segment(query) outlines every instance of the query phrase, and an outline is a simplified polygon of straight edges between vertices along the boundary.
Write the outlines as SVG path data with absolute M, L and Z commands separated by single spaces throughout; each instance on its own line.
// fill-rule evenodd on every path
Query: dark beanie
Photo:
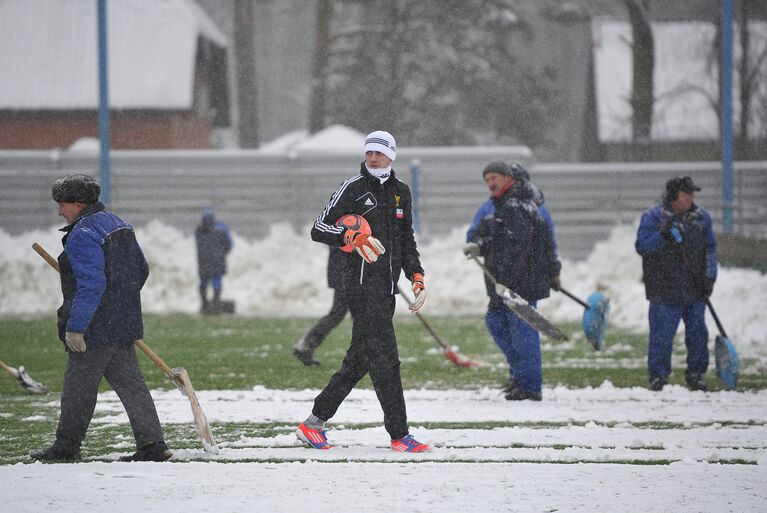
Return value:
M 501 175 L 512 176 L 511 171 L 509 167 L 505 162 L 499 160 L 497 161 L 492 161 L 488 164 L 484 168 L 482 173 L 483 177 L 490 173 L 496 173 Z
M 519 180 L 525 181 L 529 181 L 530 177 L 529 172 L 525 169 L 521 163 L 517 162 L 511 165 L 511 175 L 515 178 Z
M 98 183 L 91 177 L 80 173 L 75 175 L 68 175 L 59 179 L 53 184 L 52 191 L 52 197 L 54 201 L 59 202 L 92 204 L 98 201 L 101 189 Z

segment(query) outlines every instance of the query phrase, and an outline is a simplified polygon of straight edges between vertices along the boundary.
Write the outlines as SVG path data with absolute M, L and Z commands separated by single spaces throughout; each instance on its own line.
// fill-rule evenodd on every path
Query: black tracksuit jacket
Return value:
M 343 253 L 342 260 L 344 285 L 348 291 L 364 291 L 391 295 L 397 291 L 396 285 L 402 271 L 411 282 L 414 273 L 423 273 L 412 228 L 411 199 L 410 188 L 404 183 L 397 179 L 394 170 L 386 182 L 382 183 L 368 172 L 363 162 L 359 174 L 343 182 L 334 193 L 325 208 L 317 218 L 311 231 L 312 240 L 334 246 L 342 246 L 345 228 L 335 226 L 335 222 L 345 214 L 360 214 L 369 222 L 372 233 L 385 247 L 385 253 L 374 263 L 368 264 L 355 252 Z

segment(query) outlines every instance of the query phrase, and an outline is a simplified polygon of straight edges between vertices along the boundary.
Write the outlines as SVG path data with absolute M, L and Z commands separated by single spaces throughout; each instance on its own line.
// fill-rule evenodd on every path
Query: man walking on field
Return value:
M 325 425 L 358 382 L 369 373 L 384 414 L 384 426 L 391 437 L 391 449 L 401 452 L 423 452 L 429 450 L 428 446 L 419 442 L 409 433 L 400 372 L 400 363 L 392 318 L 394 313 L 398 279 L 402 271 L 411 282 L 415 298 L 410 308 L 415 313 L 425 302 L 424 279 L 412 227 L 410 190 L 408 186 L 397 178 L 391 166 L 396 157 L 396 144 L 392 135 L 384 131 L 374 131 L 366 137 L 364 149 L 365 160 L 361 165 L 359 173 L 341 184 L 315 222 L 311 232 L 312 239 L 333 246 L 349 246 L 350 252 L 342 254 L 343 284 L 353 321 L 351 344 L 340 368 L 331 378 L 327 386 L 315 399 L 311 415 L 297 428 L 296 435 L 309 446 L 318 449 L 330 449 L 325 432 Z M 367 220 L 370 230 L 348 228 L 337 221 L 347 214 L 358 214 Z

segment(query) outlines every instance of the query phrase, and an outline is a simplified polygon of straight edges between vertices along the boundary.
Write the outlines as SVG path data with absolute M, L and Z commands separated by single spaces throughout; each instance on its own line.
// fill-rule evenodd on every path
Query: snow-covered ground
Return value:
M 200 449 L 175 450 L 173 463 L 112 463 L 100 461 L 68 465 L 21 464 L 0 467 L 0 500 L 17 511 L 102 512 L 106 506 L 112 512 L 222 511 L 325 512 L 353 511 L 368 512 L 386 511 L 483 512 L 534 511 L 603 512 L 630 511 L 728 512 L 765 511 L 767 498 L 767 391 L 695 393 L 674 385 L 657 394 L 641 388 L 617 389 L 606 383 L 595 389 L 548 388 L 541 403 L 508 403 L 497 390 L 406 390 L 411 433 L 434 448 L 429 454 L 407 455 L 390 452 L 374 391 L 354 390 L 329 426 L 330 452 L 303 448 L 290 433 L 263 438 L 245 428 L 220 442 L 219 455 L 208 455 Z M 244 426 L 267 422 L 291 428 L 308 413 L 317 390 L 285 391 L 257 387 L 252 390 L 199 392 L 199 399 L 211 424 L 234 423 Z M 189 403 L 177 390 L 153 391 L 162 423 L 191 422 Z M 95 424 L 124 424 L 128 421 L 114 392 L 100 395 Z M 110 459 L 132 450 L 132 440 L 116 440 Z M 468 425 L 451 429 L 425 427 L 436 422 Z M 486 429 L 470 428 L 476 422 L 503 426 Z M 51 400 L 44 408 L 56 414 L 57 403 Z M 29 422 L 44 420 L 46 416 L 35 416 Z M 375 427 L 352 428 L 351 423 Z
M 224 280 L 224 297 L 235 301 L 238 313 L 243 315 L 315 317 L 324 314 L 332 301 L 331 291 L 326 286 L 325 269 L 328 252 L 323 245 L 310 241 L 308 227 L 299 233 L 287 225 L 275 225 L 265 239 L 247 240 L 234 234 L 235 244 L 228 260 L 229 271 Z M 617 225 L 608 239 L 598 244 L 587 260 L 563 263 L 562 282 L 567 289 L 584 299 L 594 290 L 602 290 L 611 300 L 610 325 L 638 332 L 647 332 L 647 303 L 641 278 L 641 260 L 634 250 L 635 226 Z M 0 230 L 0 315 L 33 315 L 52 314 L 60 304 L 61 295 L 57 276 L 30 247 L 36 241 L 55 256 L 61 251 L 60 232 L 52 229 L 12 236 Z M 137 229 L 137 235 L 151 266 L 151 275 L 142 293 L 145 312 L 155 313 L 198 312 L 196 255 L 193 236 L 155 221 Z M 450 234 L 421 245 L 428 295 L 423 315 L 456 314 L 483 314 L 487 302 L 481 271 L 472 261 L 467 261 L 461 251 L 465 229 L 458 229 Z M 751 270 L 721 268 L 712 300 L 727 331 L 742 357 L 767 358 L 767 275 Z M 555 321 L 578 321 L 584 308 L 562 294 L 556 294 L 540 303 L 541 312 Z M 711 317 L 707 316 L 712 341 L 717 329 Z M 398 308 L 398 315 L 408 315 L 406 308 Z
M 92 461 L 71 465 L 20 464 L 0 467 L 0 502 L 14 511 L 112 512 L 223 511 L 327 512 L 424 511 L 564 511 L 575 512 L 658 511 L 767 511 L 767 391 L 693 393 L 674 385 L 654 394 L 642 388 L 615 388 L 607 382 L 597 389 L 545 388 L 542 403 L 510 403 L 496 390 L 406 390 L 411 432 L 435 448 L 426 455 L 403 455 L 390 452 L 378 404 L 371 390 L 354 390 L 329 425 L 334 450 L 323 452 L 302 448 L 288 430 L 309 413 L 316 390 L 290 391 L 273 390 L 197 391 L 207 418 L 214 426 L 233 423 L 243 426 L 237 434 L 221 433 L 217 457 L 196 449 L 176 450 L 173 464 Z M 249 241 L 236 236 L 225 282 L 225 296 L 235 300 L 242 315 L 316 316 L 325 312 L 332 298 L 325 284 L 326 249 L 287 226 L 275 226 L 265 240 Z M 633 249 L 635 226 L 618 226 L 585 262 L 564 262 L 563 285 L 582 298 L 599 288 L 612 299 L 611 325 L 646 333 L 647 307 L 640 278 L 642 264 Z M 55 255 L 60 251 L 59 233 L 53 229 L 12 236 L 0 231 L 0 315 L 50 316 L 61 300 L 57 276 L 30 248 L 37 241 Z M 197 312 L 196 269 L 193 237 L 156 221 L 137 230 L 153 272 L 143 294 L 146 312 Z M 421 247 L 429 294 L 424 314 L 482 314 L 486 303 L 480 271 L 461 254 L 462 229 Z M 767 277 L 752 271 L 722 269 L 712 300 L 742 356 L 767 361 Z M 163 424 L 191 423 L 189 401 L 175 390 L 153 392 Z M 559 294 L 541 303 L 541 312 L 558 321 L 581 319 L 581 306 Z M 128 423 L 114 392 L 100 395 L 94 426 Z M 58 401 L 39 398 L 44 414 L 24 419 L 31 423 L 57 418 Z M 283 425 L 282 434 L 264 438 L 256 432 L 260 423 Z M 107 461 L 132 450 L 132 440 L 116 440 Z M 449 423 L 461 428 L 434 428 L 432 423 Z

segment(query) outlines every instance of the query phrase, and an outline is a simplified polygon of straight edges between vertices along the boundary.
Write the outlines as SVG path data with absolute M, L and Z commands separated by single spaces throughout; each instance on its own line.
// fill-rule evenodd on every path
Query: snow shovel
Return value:
M 727 335 L 709 299 L 706 297 L 706 303 L 714 319 L 720 334 L 716 336 L 714 349 L 716 373 L 725 386 L 729 390 L 735 390 L 739 374 L 739 358 L 734 345 Z
M 18 380 L 21 386 L 27 391 L 38 394 L 48 394 L 49 390 L 45 386 L 31 378 L 26 372 L 25 368 L 21 364 L 17 369 L 1 361 L 0 362 L 0 366 L 13 377 Z
M 185 368 L 175 368 L 171 369 L 160 357 L 149 348 L 143 340 L 137 340 L 133 343 L 146 354 L 149 358 L 179 389 L 190 401 L 196 430 L 202 442 L 205 451 L 214 454 L 218 454 L 219 450 L 213 438 L 206 416 L 202 410 Z M 35 251 L 58 272 L 59 270 L 58 262 L 43 248 L 35 242 L 32 246 Z
M 591 345 L 598 351 L 602 349 L 604 345 L 605 332 L 610 309 L 610 302 L 602 293 L 595 291 L 588 298 L 587 302 L 585 302 L 564 288 L 560 287 L 559 291 L 575 301 L 585 308 L 582 320 L 582 324 L 585 336 Z
M 423 316 L 418 312 L 413 312 L 418 319 L 419 319 L 426 329 L 434 338 L 441 347 L 447 359 L 459 367 L 476 367 L 481 365 L 478 362 L 462 357 L 455 352 L 448 344 L 444 342 L 432 328 Z M 411 300 L 400 288 L 400 294 L 409 305 L 413 305 Z
M 563 341 L 568 340 L 568 337 L 555 326 L 539 313 L 522 298 L 513 291 L 499 283 L 482 262 L 475 255 L 472 258 L 479 266 L 496 287 L 496 292 L 500 286 L 503 290 L 499 294 L 502 298 L 505 305 L 510 309 L 525 322 L 535 330 L 551 339 Z

